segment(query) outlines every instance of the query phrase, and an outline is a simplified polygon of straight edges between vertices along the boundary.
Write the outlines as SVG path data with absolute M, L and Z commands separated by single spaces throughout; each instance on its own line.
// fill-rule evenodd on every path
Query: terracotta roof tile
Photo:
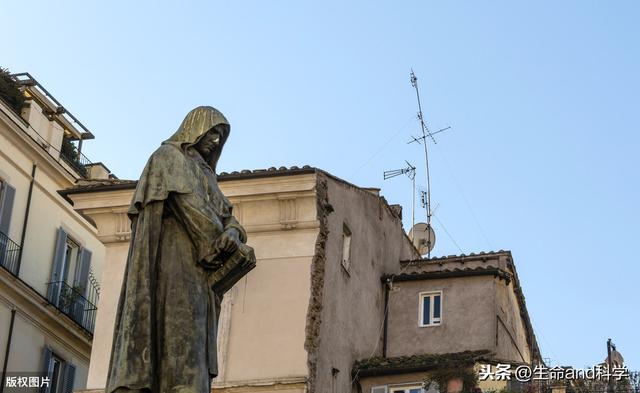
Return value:
M 490 360 L 493 355 L 491 351 L 487 350 L 477 350 L 454 353 L 440 354 L 423 354 L 411 356 L 393 357 L 389 358 L 385 357 L 377 357 L 356 361 L 353 366 L 351 375 L 361 377 L 379 375 L 383 375 L 407 373 L 425 371 L 447 366 L 473 365 L 479 361 Z

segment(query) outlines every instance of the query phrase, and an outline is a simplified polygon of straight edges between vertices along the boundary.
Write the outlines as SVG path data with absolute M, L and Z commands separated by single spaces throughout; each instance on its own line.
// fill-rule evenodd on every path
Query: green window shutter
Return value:
M 43 377 L 47 377 L 50 382 L 48 387 L 43 383 L 40 389 L 40 393 L 49 393 L 51 390 L 51 383 L 53 379 L 53 371 L 52 364 L 51 360 L 53 355 L 51 348 L 45 346 L 43 350 L 42 358 L 43 356 L 42 367 Z
M 62 282 L 64 270 L 67 239 L 67 233 L 61 228 L 59 228 L 57 234 L 54 252 L 50 282 L 48 286 L 47 297 L 50 302 L 58 307 L 61 291 L 63 290 L 63 286 Z
M 65 366 L 62 384 L 62 393 L 73 393 L 74 382 L 75 374 L 75 369 L 76 369 L 75 365 L 69 362 L 65 362 Z
M 4 233 L 8 238 L 13 205 L 15 196 L 15 188 L 6 183 L 2 182 L 2 199 L 0 202 L 0 232 Z

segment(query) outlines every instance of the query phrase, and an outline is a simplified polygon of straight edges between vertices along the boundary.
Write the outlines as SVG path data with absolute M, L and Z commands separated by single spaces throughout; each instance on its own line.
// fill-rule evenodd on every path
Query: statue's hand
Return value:
M 240 237 L 237 229 L 233 228 L 229 228 L 223 232 L 218 240 L 217 245 L 218 249 L 230 253 L 234 253 L 238 248 L 240 244 Z

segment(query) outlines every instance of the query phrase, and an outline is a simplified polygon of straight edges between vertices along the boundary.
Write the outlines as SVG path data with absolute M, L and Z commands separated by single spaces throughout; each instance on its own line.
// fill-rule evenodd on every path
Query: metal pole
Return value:
M 34 163 L 32 167 L 31 178 L 28 192 L 27 201 L 24 218 L 23 225 L 20 242 L 20 248 L 18 256 L 18 261 L 16 271 L 16 276 L 19 276 L 20 272 L 21 265 L 27 228 L 28 221 L 33 190 L 37 165 Z
M 14 325 L 16 309 L 11 309 L 11 316 L 8 336 L 7 343 L 4 360 L 2 374 L 2 380 L 0 384 L 0 393 L 4 391 L 6 376 L 7 366 L 9 358 L 11 344 L 12 340 L 12 336 Z
M 421 102 L 419 94 L 419 90 L 417 80 L 417 78 L 412 71 L 412 79 L 416 92 L 419 110 L 419 114 L 418 116 L 420 121 L 422 134 L 423 144 L 425 155 L 426 174 L 427 184 L 427 224 L 430 225 L 431 217 L 431 210 L 430 187 L 430 176 L 428 154 L 426 128 L 423 117 L 423 113 L 421 107 Z
M 387 280 L 384 285 L 385 289 L 384 298 L 383 333 L 383 341 L 382 356 L 385 357 L 387 356 L 387 345 L 388 323 L 388 319 L 389 311 L 388 313 L 389 301 L 389 294 L 391 282 L 390 280 Z
M 614 392 L 613 385 L 613 381 L 610 375 L 610 374 L 612 370 L 612 364 L 611 353 L 612 355 L 611 347 L 612 343 L 610 342 L 613 341 L 609 338 L 607 341 L 607 365 L 608 367 L 607 374 L 609 374 L 608 381 L 608 391 L 609 393 L 613 393 Z
M 427 216 L 428 244 L 429 251 L 426 257 L 430 258 L 431 247 L 432 241 L 430 227 L 432 213 L 431 208 L 431 200 L 430 177 L 428 153 L 427 142 L 427 133 L 422 110 L 417 79 L 412 69 L 411 74 L 411 82 L 416 91 L 417 100 L 419 109 L 418 116 L 420 122 L 422 134 L 422 138 L 425 156 L 425 162 L 427 186 L 427 199 L 426 204 Z M 428 135 L 433 138 L 431 134 Z
M 415 183 L 415 172 L 414 175 L 412 179 L 412 223 L 411 240 L 413 243 L 415 232 L 414 228 L 415 224 L 415 196 L 416 192 Z

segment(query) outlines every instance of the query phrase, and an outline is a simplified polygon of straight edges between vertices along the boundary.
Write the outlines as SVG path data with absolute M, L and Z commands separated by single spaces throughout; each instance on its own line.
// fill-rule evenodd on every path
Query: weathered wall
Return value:
M 388 357 L 422 354 L 452 353 L 470 350 L 493 350 L 495 338 L 495 297 L 493 276 L 473 276 L 427 280 L 394 282 L 389 301 L 388 330 Z M 442 321 L 440 325 L 421 327 L 419 323 L 420 292 L 442 291 Z
M 492 252 L 409 262 L 403 262 L 403 275 L 397 277 L 390 295 L 390 306 L 388 328 L 388 357 L 418 354 L 455 352 L 484 349 L 492 351 L 495 358 L 520 363 L 531 363 L 532 359 L 528 338 L 535 344 L 535 336 L 530 337 L 526 324 L 526 311 L 522 307 L 515 269 L 509 251 Z M 419 293 L 442 290 L 442 324 L 435 326 L 419 327 L 420 300 Z M 444 274 L 450 277 L 437 277 Z
M 496 322 L 498 329 L 498 339 L 496 351 L 497 358 L 510 360 L 530 364 L 532 359 L 530 348 L 527 342 L 527 332 L 521 317 L 521 310 L 514 289 L 514 280 L 507 284 L 503 281 L 496 283 Z
M 380 278 L 383 274 L 399 271 L 399 260 L 415 257 L 413 246 L 405 235 L 399 218 L 395 217 L 382 199 L 372 193 L 345 183 L 326 175 L 319 175 L 319 181 L 326 181 L 328 202 L 334 210 L 327 217 L 327 237 L 324 260 L 317 259 L 314 263 L 323 263 L 322 269 L 317 269 L 312 277 L 312 282 L 321 281 L 321 303 L 310 307 L 309 323 L 319 323 L 319 334 L 317 338 L 308 337 L 310 388 L 310 392 L 346 392 L 351 390 L 351 368 L 355 360 L 375 354 L 380 355 L 382 350 L 383 290 Z M 342 236 L 345 223 L 352 233 L 351 246 L 351 265 L 348 273 L 342 266 Z

